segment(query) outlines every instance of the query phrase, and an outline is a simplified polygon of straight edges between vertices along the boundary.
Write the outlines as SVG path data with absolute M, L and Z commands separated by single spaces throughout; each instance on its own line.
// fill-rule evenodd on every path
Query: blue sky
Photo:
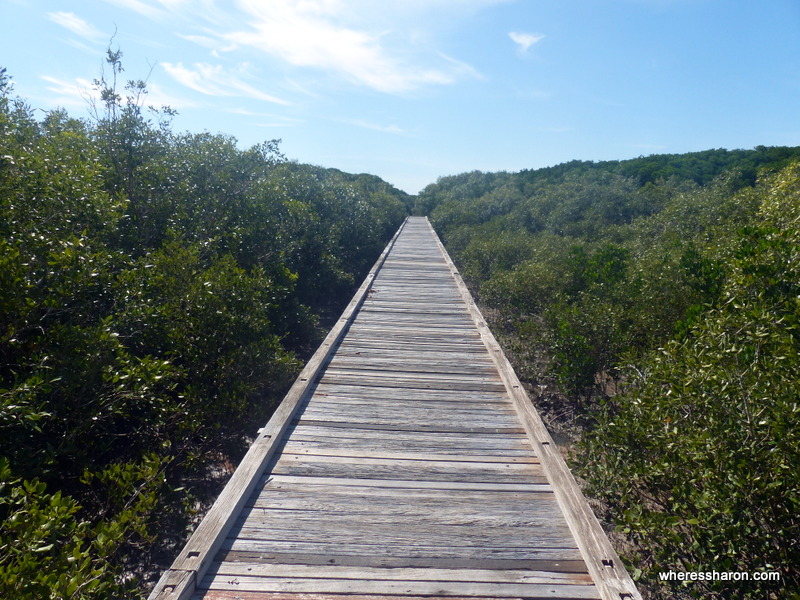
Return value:
M 13 78 L 18 94 L 43 111 L 60 105 L 78 117 L 88 117 L 87 98 L 110 41 L 122 50 L 126 78 L 149 78 L 149 104 L 168 104 L 179 112 L 173 130 L 233 134 L 243 147 L 278 137 L 288 158 L 355 173 L 370 172 L 413 194 L 440 177 L 477 169 L 487 171 L 539 168 L 575 159 L 603 160 L 721 148 L 751 148 L 757 145 L 800 145 L 800 0 L 71 0 L 0 0 L 0 63 Z

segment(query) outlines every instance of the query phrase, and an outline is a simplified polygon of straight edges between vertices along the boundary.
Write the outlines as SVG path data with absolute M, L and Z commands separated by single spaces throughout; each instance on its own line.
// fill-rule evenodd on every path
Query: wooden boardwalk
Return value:
M 636 599 L 640 597 L 570 475 L 567 468 L 426 218 L 410 218 L 395 236 L 341 318 L 256 441 L 213 508 L 151 594 L 151 600 L 342 600 L 434 598 L 571 598 Z

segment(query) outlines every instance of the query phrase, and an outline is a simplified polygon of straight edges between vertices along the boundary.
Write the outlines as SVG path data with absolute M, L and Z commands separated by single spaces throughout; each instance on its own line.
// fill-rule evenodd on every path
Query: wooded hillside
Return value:
M 133 81 L 122 90 L 109 80 L 96 82 L 102 99 L 93 119 L 79 120 L 55 110 L 38 119 L 26 102 L 11 95 L 8 76 L 0 74 L 0 598 L 131 598 L 148 591 L 141 577 L 171 561 L 197 511 L 206 507 L 258 428 L 262 426 L 325 330 L 319 322 L 337 316 L 410 208 L 410 197 L 374 176 L 350 174 L 286 161 L 274 140 L 242 151 L 231 136 L 175 133 L 170 129 L 171 110 L 147 111 L 145 83 Z M 121 70 L 118 53 L 108 53 L 115 78 Z
M 800 148 L 759 148 L 749 151 L 718 151 L 601 163 L 574 162 L 547 169 L 514 173 L 469 173 L 441 179 L 418 194 L 416 211 L 427 212 L 516 364 L 517 371 L 527 379 L 551 425 L 581 440 L 571 462 L 629 544 L 621 547 L 641 585 L 659 598 L 789 598 L 800 586 L 796 565 L 800 563 L 800 436 L 800 302 Z M 781 581 L 737 581 L 659 582 L 658 573 L 667 572 L 780 572 Z

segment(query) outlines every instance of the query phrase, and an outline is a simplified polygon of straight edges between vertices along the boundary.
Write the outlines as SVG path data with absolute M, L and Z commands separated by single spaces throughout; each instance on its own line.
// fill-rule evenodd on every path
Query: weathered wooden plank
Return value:
M 325 410 L 321 407 L 315 406 L 303 412 L 302 419 L 324 421 L 328 423 L 350 423 L 357 422 L 362 424 L 379 425 L 394 425 L 409 428 L 415 427 L 415 423 L 435 421 L 439 419 L 441 414 L 434 410 L 414 409 L 405 412 L 399 411 L 385 412 L 367 409 L 359 412 L 358 407 L 334 405 Z M 448 420 L 448 425 L 452 428 L 466 429 L 472 427 L 476 423 L 481 423 L 482 427 L 491 427 L 497 429 L 508 429 L 514 427 L 516 423 L 502 414 L 496 415 L 462 411 L 452 415 Z
M 588 573 L 579 573 L 524 570 L 413 568 L 406 567 L 394 568 L 365 567 L 334 565 L 267 564 L 260 562 L 236 562 L 234 563 L 222 563 L 209 574 L 215 577 L 244 575 L 252 577 L 275 578 L 337 579 L 352 580 L 370 579 L 388 581 L 438 581 L 494 583 L 555 584 L 563 583 L 575 585 L 583 585 L 592 584 Z
M 433 548 L 447 548 L 456 555 L 473 555 L 474 551 L 512 553 L 516 556 L 524 556 L 530 547 L 556 549 L 570 548 L 562 541 L 569 535 L 569 529 L 539 532 L 535 535 L 505 537 L 501 534 L 485 530 L 477 531 L 468 537 L 458 532 L 457 525 L 447 528 L 443 526 L 429 531 L 422 528 L 405 528 L 403 523 L 393 524 L 388 522 L 384 527 L 374 526 L 354 527 L 337 529 L 331 526 L 316 530 L 285 527 L 277 528 L 267 524 L 248 524 L 237 530 L 236 540 L 240 543 L 248 541 L 255 542 L 338 545 L 341 553 L 343 548 L 360 547 L 368 554 L 392 547 L 392 552 L 398 554 L 425 552 Z
M 386 322 L 361 322 L 353 334 L 352 340 L 382 338 L 400 342 L 407 341 L 421 343 L 445 343 L 459 345 L 464 347 L 480 343 L 480 339 L 476 334 L 474 327 L 460 324 L 445 325 L 441 323 L 435 323 L 432 316 L 431 320 L 425 319 L 418 319 L 414 325 L 398 323 L 394 320 L 390 321 L 387 317 Z
M 437 341 L 428 339 L 408 341 L 377 336 L 370 337 L 363 335 L 345 340 L 339 350 L 339 356 L 357 355 L 364 359 L 368 353 L 377 358 L 408 359 L 420 358 L 422 356 L 438 360 L 449 361 L 468 360 L 476 365 L 485 364 L 489 358 L 484 349 L 470 341 L 456 340 L 452 343 L 442 340 Z
M 533 523 L 545 522 L 550 523 L 558 513 L 559 508 L 556 502 L 546 510 L 533 511 L 519 510 L 487 504 L 480 504 L 463 500 L 443 505 L 442 499 L 426 498 L 418 499 L 416 505 L 408 506 L 397 502 L 397 498 L 391 496 L 371 497 L 375 502 L 371 505 L 365 504 L 363 500 L 349 496 L 340 496 L 337 502 L 329 502 L 318 493 L 299 495 L 274 494 L 259 496 L 254 505 L 246 507 L 242 514 L 249 515 L 255 510 L 264 511 L 264 517 L 272 519 L 277 517 L 296 518 L 305 523 L 328 518 L 349 519 L 351 524 L 357 519 L 365 518 L 378 522 L 399 524 L 404 522 L 441 524 L 445 526 L 472 524 L 484 524 L 494 527 L 529 526 Z M 344 505 L 345 498 L 350 505 Z
M 431 482 L 448 483 L 452 482 L 497 484 L 516 483 L 547 483 L 547 479 L 543 472 L 537 475 L 524 472 L 491 471 L 480 469 L 467 469 L 449 470 L 434 467 L 410 466 L 400 463 L 395 467 L 358 464 L 332 463 L 317 463 L 309 461 L 302 463 L 279 462 L 271 471 L 277 476 L 316 477 L 323 476 L 342 479 L 394 480 L 398 478 L 402 480 L 414 480 L 418 482 Z
M 526 528 L 520 531 L 505 527 L 493 529 L 485 526 L 469 525 L 467 534 L 460 530 L 465 528 L 457 525 L 440 525 L 433 527 L 414 526 L 404 521 L 375 524 L 352 521 L 345 524 L 338 524 L 320 519 L 308 521 L 299 520 L 296 528 L 285 522 L 261 520 L 254 516 L 243 523 L 237 523 L 236 540 L 251 540 L 337 544 L 342 547 L 357 545 L 374 548 L 388 547 L 410 549 L 448 546 L 453 550 L 468 552 L 475 548 L 484 549 L 493 548 L 523 552 L 531 546 L 539 548 L 555 548 L 570 547 L 566 540 L 570 537 L 568 526 L 548 528 Z
M 460 491 L 465 490 L 489 490 L 495 492 L 521 492 L 530 491 L 551 492 L 550 484 L 542 483 L 507 483 L 503 484 L 474 482 L 428 481 L 403 480 L 399 479 L 390 480 L 378 479 L 313 477 L 309 476 L 268 475 L 264 481 L 271 481 L 276 485 L 304 484 L 309 485 L 334 486 L 352 486 L 365 488 L 376 487 L 398 489 L 430 489 Z
M 491 359 L 485 351 L 480 352 L 481 348 L 473 345 L 462 347 L 457 346 L 447 349 L 442 349 L 441 344 L 427 348 L 421 347 L 407 349 L 391 340 L 383 340 L 386 347 L 371 347 L 366 345 L 362 346 L 353 338 L 344 341 L 337 350 L 336 359 L 358 358 L 366 364 L 370 364 L 373 359 L 394 360 L 399 361 L 428 359 L 447 364 L 468 361 L 464 366 L 493 366 Z
M 374 411 L 366 411 L 359 413 L 355 407 L 344 407 L 339 406 L 325 412 L 315 408 L 304 413 L 298 423 L 300 425 L 314 423 L 326 427 L 361 429 L 372 429 L 394 431 L 437 431 L 443 433 L 512 433 L 521 431 L 517 424 L 501 415 L 481 418 L 480 413 L 460 413 L 455 415 L 444 424 L 440 425 L 435 424 L 439 418 L 435 411 L 427 410 L 414 410 L 405 415 L 400 412 L 385 414 Z M 416 426 L 420 421 L 426 424 L 424 428 Z M 481 423 L 482 427 L 475 427 L 474 423 Z
M 553 560 L 540 558 L 520 559 L 479 559 L 427 558 L 355 555 L 340 554 L 334 557 L 323 554 L 299 554 L 275 552 L 252 552 L 228 550 L 221 550 L 217 557 L 217 562 L 239 562 L 281 565 L 333 565 L 395 569 L 403 568 L 467 569 L 490 570 L 509 570 L 544 571 L 554 573 L 570 573 L 587 574 L 587 569 L 583 560 Z
M 357 516 L 374 516 L 382 519 L 410 517 L 449 525 L 478 522 L 507 526 L 513 523 L 518 525 L 543 520 L 552 520 L 560 509 L 556 501 L 542 503 L 541 497 L 536 499 L 541 505 L 534 510 L 518 501 L 498 506 L 496 495 L 491 502 L 482 502 L 474 497 L 453 499 L 443 495 L 415 496 L 413 504 L 397 502 L 397 495 L 388 494 L 359 496 L 355 494 L 331 494 L 327 496 L 318 491 L 305 493 L 297 492 L 261 494 L 250 504 L 242 514 L 253 509 L 269 511 L 269 515 L 282 514 L 286 511 L 285 517 L 310 518 L 333 516 L 346 516 L 352 519 Z
M 501 380 L 495 373 L 488 369 L 476 369 L 474 373 L 423 372 L 411 370 L 394 370 L 376 365 L 374 368 L 360 368 L 353 366 L 341 366 L 329 365 L 324 374 L 322 380 L 328 382 L 347 377 L 371 382 L 374 378 L 379 378 L 382 382 L 388 381 L 433 383 L 448 389 L 449 384 L 484 385 L 496 386 L 501 385 Z
M 346 484 L 339 485 L 336 480 L 321 478 L 296 478 L 288 483 L 281 478 L 273 478 L 265 483 L 264 487 L 251 497 L 252 501 L 275 498 L 311 497 L 328 499 L 331 503 L 367 499 L 379 506 L 384 501 L 396 502 L 398 496 L 406 498 L 409 504 L 416 506 L 424 506 L 426 502 L 437 502 L 446 507 L 447 499 L 455 505 L 465 501 L 484 508 L 501 502 L 504 507 L 519 507 L 520 512 L 525 513 L 541 510 L 549 511 L 557 509 L 558 505 L 552 490 L 545 486 L 536 486 L 530 490 L 517 488 L 500 490 L 493 486 L 470 487 L 462 486 L 455 495 L 452 489 L 428 485 L 423 487 L 365 485 L 357 486 L 350 485 L 348 479 Z
M 295 452 L 307 450 L 312 454 L 327 452 L 351 451 L 360 455 L 377 455 L 382 452 L 391 451 L 405 452 L 409 450 L 408 443 L 396 437 L 381 439 L 342 438 L 338 436 L 321 436 L 307 437 L 287 442 L 286 449 Z M 413 445 L 417 451 L 454 456 L 467 452 L 488 457 L 506 458 L 511 456 L 518 457 L 523 457 L 531 455 L 530 449 L 525 448 L 523 444 L 511 444 L 501 447 L 494 444 L 485 444 L 478 447 L 467 442 L 449 440 L 444 442 L 421 438 L 416 438 Z
M 405 431 L 414 432 L 425 431 L 433 433 L 458 433 L 515 435 L 525 431 L 519 427 L 476 427 L 452 426 L 448 424 L 418 424 L 405 426 L 401 425 L 389 425 L 373 424 L 366 422 L 343 422 L 308 419 L 301 415 L 296 421 L 298 425 L 304 425 L 329 428 L 388 431 Z
M 222 550 L 217 557 L 217 562 L 240 562 L 279 565 L 333 565 L 395 569 L 406 568 L 503 570 L 545 571 L 552 573 L 572 573 L 584 574 L 588 571 L 583 560 L 552 560 L 539 558 L 523 559 L 476 559 L 428 558 L 352 555 L 340 554 L 334 557 L 322 554 L 298 554 L 275 552 L 268 553 Z
M 410 331 L 405 333 L 381 331 L 366 331 L 362 330 L 354 333 L 346 342 L 347 346 L 367 347 L 413 351 L 417 350 L 449 352 L 450 351 L 471 352 L 481 356 L 485 356 L 485 349 L 478 345 L 479 340 L 465 338 L 457 335 L 439 336 L 424 334 L 416 334 Z
M 327 383 L 321 380 L 315 390 L 315 397 L 336 396 L 357 397 L 370 399 L 390 401 L 394 399 L 401 400 L 411 400 L 419 402 L 436 401 L 451 401 L 455 402 L 470 401 L 501 403 L 507 406 L 512 405 L 506 393 L 493 391 L 474 391 L 467 393 L 455 390 L 441 390 L 435 389 L 420 391 L 407 388 L 388 390 L 382 386 L 365 386 Z
M 409 304 L 404 305 L 406 309 L 400 310 L 397 306 L 389 307 L 383 306 L 379 307 L 373 302 L 364 307 L 359 320 L 359 324 L 388 323 L 398 327 L 416 327 L 420 322 L 440 327 L 457 327 L 461 329 L 470 329 L 472 325 L 470 315 L 463 307 L 446 310 L 441 309 L 435 310 L 412 310 Z
M 382 593 L 372 594 L 356 593 L 358 594 L 306 593 L 295 592 L 288 596 L 283 592 L 257 592 L 222 590 L 203 590 L 202 595 L 198 595 L 194 600 L 286 600 L 290 598 L 294 600 L 475 600 L 475 596 L 434 595 L 416 596 L 405 594 L 401 595 L 395 594 L 387 595 Z M 546 596 L 534 596 L 526 595 L 525 598 L 509 596 L 503 598 L 483 596 L 481 600 L 541 600 L 545 598 L 552 598 L 552 595 Z M 580 600 L 585 597 L 571 597 L 561 596 L 556 600 Z
M 348 415 L 352 414 L 373 416 L 377 418 L 384 418 L 401 417 L 412 418 L 416 417 L 423 423 L 427 421 L 429 416 L 440 419 L 447 406 L 408 402 L 386 403 L 382 406 L 368 400 L 357 398 L 350 399 L 346 398 L 329 400 L 325 397 L 305 408 L 303 415 L 310 415 L 316 413 L 335 415 Z M 496 421 L 516 425 L 518 422 L 507 406 L 490 406 L 480 403 L 460 403 L 448 405 L 452 412 L 448 416 L 453 422 L 460 422 L 468 420 L 477 421 L 484 424 L 490 421 Z
M 339 579 L 312 579 L 296 578 L 288 579 L 239 576 L 229 577 L 223 575 L 202 581 L 203 588 L 218 590 L 237 590 L 261 592 L 339 593 L 344 594 L 356 593 L 367 594 L 459 596 L 464 593 L 464 584 L 459 582 L 438 581 L 436 582 L 416 581 L 364 580 L 355 582 Z M 469 592 L 474 596 L 496 596 L 500 597 L 517 596 L 528 598 L 542 597 L 551 598 L 580 598 L 595 599 L 599 598 L 594 586 L 575 584 L 516 584 L 469 582 Z
M 522 450 L 531 453 L 525 446 L 525 440 L 516 435 L 510 436 L 481 432 L 477 433 L 453 434 L 441 431 L 422 432 L 406 431 L 402 429 L 389 430 L 385 429 L 372 430 L 307 426 L 299 425 L 294 431 L 292 443 L 301 442 L 308 444 L 355 449 L 366 448 L 380 448 L 381 441 L 386 444 L 385 449 L 408 451 L 412 445 L 415 452 L 429 452 L 437 447 L 449 451 L 454 448 L 468 452 L 471 448 L 478 452 L 492 453 L 502 457 L 504 452 Z
M 349 401 L 329 401 L 317 403 L 305 409 L 303 415 L 309 418 L 321 420 L 337 418 L 344 420 L 357 420 L 352 417 L 398 422 L 415 421 L 423 423 L 441 419 L 446 406 L 416 406 L 411 403 L 400 403 L 390 408 L 378 406 L 368 401 L 356 399 Z M 466 426 L 476 423 L 494 426 L 513 426 L 517 424 L 506 407 L 496 407 L 496 413 L 490 406 L 476 404 L 467 406 L 455 405 L 453 413 L 449 418 L 455 425 Z
M 433 460 L 385 459 L 366 457 L 314 456 L 282 454 L 276 465 L 272 468 L 272 475 L 315 476 L 322 475 L 335 478 L 414 479 L 418 481 L 453 481 L 526 483 L 524 482 L 546 483 L 546 479 L 540 465 L 491 462 L 461 462 Z
M 536 547 L 529 545 L 524 548 L 482 546 L 478 547 L 455 547 L 451 545 L 410 547 L 397 545 L 369 545 L 349 543 L 345 545 L 323 541 L 315 542 L 305 542 L 236 538 L 225 540 L 221 549 L 246 552 L 266 553 L 319 554 L 339 558 L 347 556 L 428 560 L 437 559 L 470 560 L 538 560 L 571 561 L 582 560 L 582 556 L 577 547 L 570 548 Z
M 280 456 L 277 464 L 313 463 L 321 466 L 329 464 L 355 464 L 367 466 L 379 466 L 399 469 L 404 467 L 411 468 L 434 468 L 449 472 L 456 470 L 472 470 L 493 471 L 517 473 L 536 476 L 541 472 L 539 461 L 534 459 L 500 461 L 502 460 L 484 460 L 480 457 L 472 457 L 469 461 L 462 456 L 457 460 L 420 453 L 409 453 L 404 456 L 373 456 L 333 454 L 318 456 L 310 456 L 304 453 L 295 453 L 284 451 Z
M 377 401 L 372 397 L 353 394 L 340 396 L 330 395 L 318 397 L 315 402 L 304 409 L 305 414 L 316 412 L 328 411 L 335 413 L 347 414 L 361 410 L 379 416 L 387 417 L 395 414 L 404 415 L 417 414 L 424 423 L 426 415 L 433 415 L 437 418 L 441 418 L 445 414 L 451 414 L 454 420 L 470 418 L 477 419 L 485 418 L 489 419 L 493 417 L 509 423 L 519 422 L 515 419 L 511 406 L 505 403 L 472 402 L 466 397 L 460 402 L 433 402 L 399 400 L 395 403 L 390 400 Z
M 392 337 L 390 338 L 401 342 L 405 341 L 421 343 L 442 342 L 460 346 L 467 346 L 480 341 L 474 329 L 449 327 L 449 328 L 428 326 L 424 327 L 420 326 L 414 328 L 392 327 L 388 325 L 363 325 L 351 330 L 350 334 L 354 340 Z
M 336 512 L 322 506 L 316 510 L 300 509 L 268 508 L 257 506 L 244 510 L 238 524 L 244 528 L 265 529 L 273 534 L 281 530 L 290 530 L 294 535 L 300 527 L 308 531 L 316 539 L 333 531 L 352 536 L 354 526 L 357 522 L 360 535 L 375 535 L 376 544 L 379 535 L 398 540 L 397 529 L 402 530 L 404 536 L 423 534 L 415 541 L 422 542 L 436 536 L 462 536 L 458 528 L 470 527 L 469 539 L 493 536 L 496 540 L 498 535 L 509 542 L 516 540 L 526 543 L 531 540 L 549 537 L 560 540 L 564 533 L 564 526 L 554 526 L 552 516 L 546 513 L 521 517 L 512 513 L 496 514 L 485 510 L 481 513 L 467 514 L 457 506 L 447 511 L 429 511 L 387 510 L 381 511 L 367 510 L 357 511 L 358 518 L 341 508 Z M 359 508 L 362 504 L 354 503 L 354 508 Z
M 365 479 L 379 481 L 413 480 L 419 483 L 432 483 L 445 484 L 456 483 L 479 484 L 545 484 L 549 482 L 544 474 L 534 475 L 526 473 L 507 473 L 500 471 L 491 471 L 462 469 L 450 471 L 434 468 L 424 468 L 398 467 L 393 471 L 392 467 L 383 467 L 359 464 L 324 464 L 324 471 L 321 464 L 308 462 L 299 464 L 278 463 L 272 471 L 276 476 L 307 477 L 318 477 L 322 476 L 340 479 L 360 480 Z
M 284 447 L 282 453 L 282 458 L 288 455 L 295 455 L 325 457 L 351 457 L 375 459 L 384 459 L 418 461 L 447 461 L 453 463 L 507 463 L 536 465 L 540 463 L 536 457 L 528 453 L 520 456 L 508 456 L 479 454 L 469 455 L 461 453 L 457 454 L 439 454 L 428 452 L 395 452 L 387 451 L 364 453 L 363 451 L 343 448 L 338 450 L 330 449 L 315 449 L 299 445 L 293 445 L 290 440 Z
M 329 371 L 345 371 L 349 373 L 356 373 L 361 371 L 427 374 L 449 376 L 461 375 L 474 377 L 479 376 L 494 378 L 495 372 L 494 365 L 489 362 L 478 362 L 466 364 L 454 358 L 440 359 L 433 356 L 421 357 L 409 353 L 405 356 L 397 356 L 390 358 L 383 358 L 375 356 L 339 356 L 330 363 Z
M 341 348 L 374 349 L 383 349 L 412 352 L 418 351 L 427 352 L 452 352 L 467 353 L 479 356 L 485 356 L 485 347 L 472 341 L 454 341 L 450 342 L 445 340 L 432 341 L 428 339 L 421 339 L 417 338 L 408 340 L 395 337 L 390 339 L 384 336 L 368 335 L 351 336 L 341 344 Z
M 322 382 L 332 384 L 373 387 L 418 389 L 422 390 L 433 389 L 439 389 L 469 392 L 473 391 L 482 392 L 500 391 L 504 389 L 502 382 L 486 381 L 468 381 L 455 379 L 440 381 L 429 378 L 413 378 L 393 376 L 369 375 L 350 375 L 342 373 L 323 375 Z
M 483 402 L 471 402 L 465 401 L 454 403 L 407 401 L 399 400 L 395 402 L 388 401 L 378 402 L 370 398 L 327 395 L 323 397 L 318 397 L 312 405 L 306 407 L 304 411 L 306 415 L 316 412 L 323 412 L 327 414 L 348 414 L 352 413 L 363 414 L 372 414 L 376 416 L 390 417 L 394 415 L 404 415 L 418 417 L 420 421 L 426 422 L 426 416 L 431 415 L 440 418 L 442 414 L 452 415 L 453 420 L 476 419 L 483 423 L 483 419 L 492 419 L 503 420 L 509 423 L 515 423 L 516 419 L 511 405 L 495 403 L 491 404 Z
M 484 451 L 489 450 L 499 452 L 521 449 L 530 452 L 526 439 L 519 434 L 496 433 L 483 431 L 473 432 L 456 432 L 444 431 L 440 428 L 429 431 L 409 431 L 401 428 L 392 430 L 388 429 L 340 428 L 318 426 L 314 420 L 303 424 L 298 421 L 292 433 L 292 441 L 337 444 L 347 447 L 374 447 L 384 442 L 386 449 L 395 449 L 425 451 L 429 448 L 458 448 L 468 452 L 470 448 Z
M 428 339 L 434 336 L 445 341 L 449 339 L 464 343 L 479 341 L 479 337 L 473 326 L 465 322 L 458 324 L 443 323 L 436 319 L 420 319 L 415 323 L 400 323 L 390 320 L 371 322 L 369 318 L 364 317 L 352 326 L 353 335 L 365 335 L 388 334 L 400 336 L 413 336 Z
M 448 427 L 447 424 L 425 423 L 415 429 L 408 427 L 371 426 L 367 424 L 360 425 L 356 422 L 352 422 L 349 427 L 343 423 L 330 424 L 324 421 L 311 419 L 306 420 L 298 419 L 293 425 L 292 436 L 335 436 L 344 438 L 351 437 L 394 439 L 429 441 L 466 441 L 475 443 L 477 448 L 483 443 L 499 448 L 520 444 L 529 446 L 524 429 L 520 427 L 487 428 L 475 427 Z
M 433 390 L 416 390 L 412 388 L 399 388 L 395 390 L 388 389 L 384 386 L 352 385 L 332 383 L 319 381 L 315 395 L 317 401 L 367 401 L 375 405 L 380 404 L 391 405 L 395 402 L 424 406 L 434 406 L 440 403 L 447 403 L 450 409 L 457 408 L 459 404 L 488 406 L 508 409 L 513 406 L 506 395 L 495 391 Z M 439 405 L 443 410 L 447 407 Z
M 402 299 L 391 300 L 370 298 L 364 302 L 364 309 L 376 313 L 388 313 L 398 315 L 432 315 L 455 316 L 469 316 L 462 302 L 440 302 L 435 305 L 426 307 L 421 307 L 419 302 L 412 302 Z

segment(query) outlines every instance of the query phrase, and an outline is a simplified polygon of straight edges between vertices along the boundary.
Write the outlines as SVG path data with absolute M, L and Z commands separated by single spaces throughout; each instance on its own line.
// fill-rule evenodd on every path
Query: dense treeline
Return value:
M 57 109 L 37 121 L 30 106 L 10 93 L 9 78 L 0 70 L 0 528 L 0 596 L 7 598 L 129 598 L 141 593 L 143 568 L 170 560 L 175 544 L 181 544 L 193 515 L 214 492 L 205 485 L 242 454 L 247 439 L 266 419 L 321 336 L 325 319 L 340 310 L 410 208 L 410 198 L 374 176 L 356 175 L 285 161 L 275 141 L 242 150 L 230 136 L 171 132 L 171 109 L 147 112 L 145 83 L 132 81 L 119 90 L 120 53 L 109 51 L 110 75 L 95 82 L 100 96 L 92 119 L 78 120 Z
M 641 584 L 657 597 L 787 597 L 787 591 L 800 589 L 796 565 L 800 563 L 800 437 L 800 302 L 800 148 L 759 148 L 749 151 L 717 151 L 604 163 L 575 162 L 548 169 L 515 173 L 470 173 L 441 179 L 420 193 L 415 210 L 427 212 L 511 354 L 521 375 L 528 379 L 555 425 L 568 420 L 581 438 L 573 464 L 632 544 L 624 549 Z M 658 571 L 779 571 L 782 581 L 659 583 Z

